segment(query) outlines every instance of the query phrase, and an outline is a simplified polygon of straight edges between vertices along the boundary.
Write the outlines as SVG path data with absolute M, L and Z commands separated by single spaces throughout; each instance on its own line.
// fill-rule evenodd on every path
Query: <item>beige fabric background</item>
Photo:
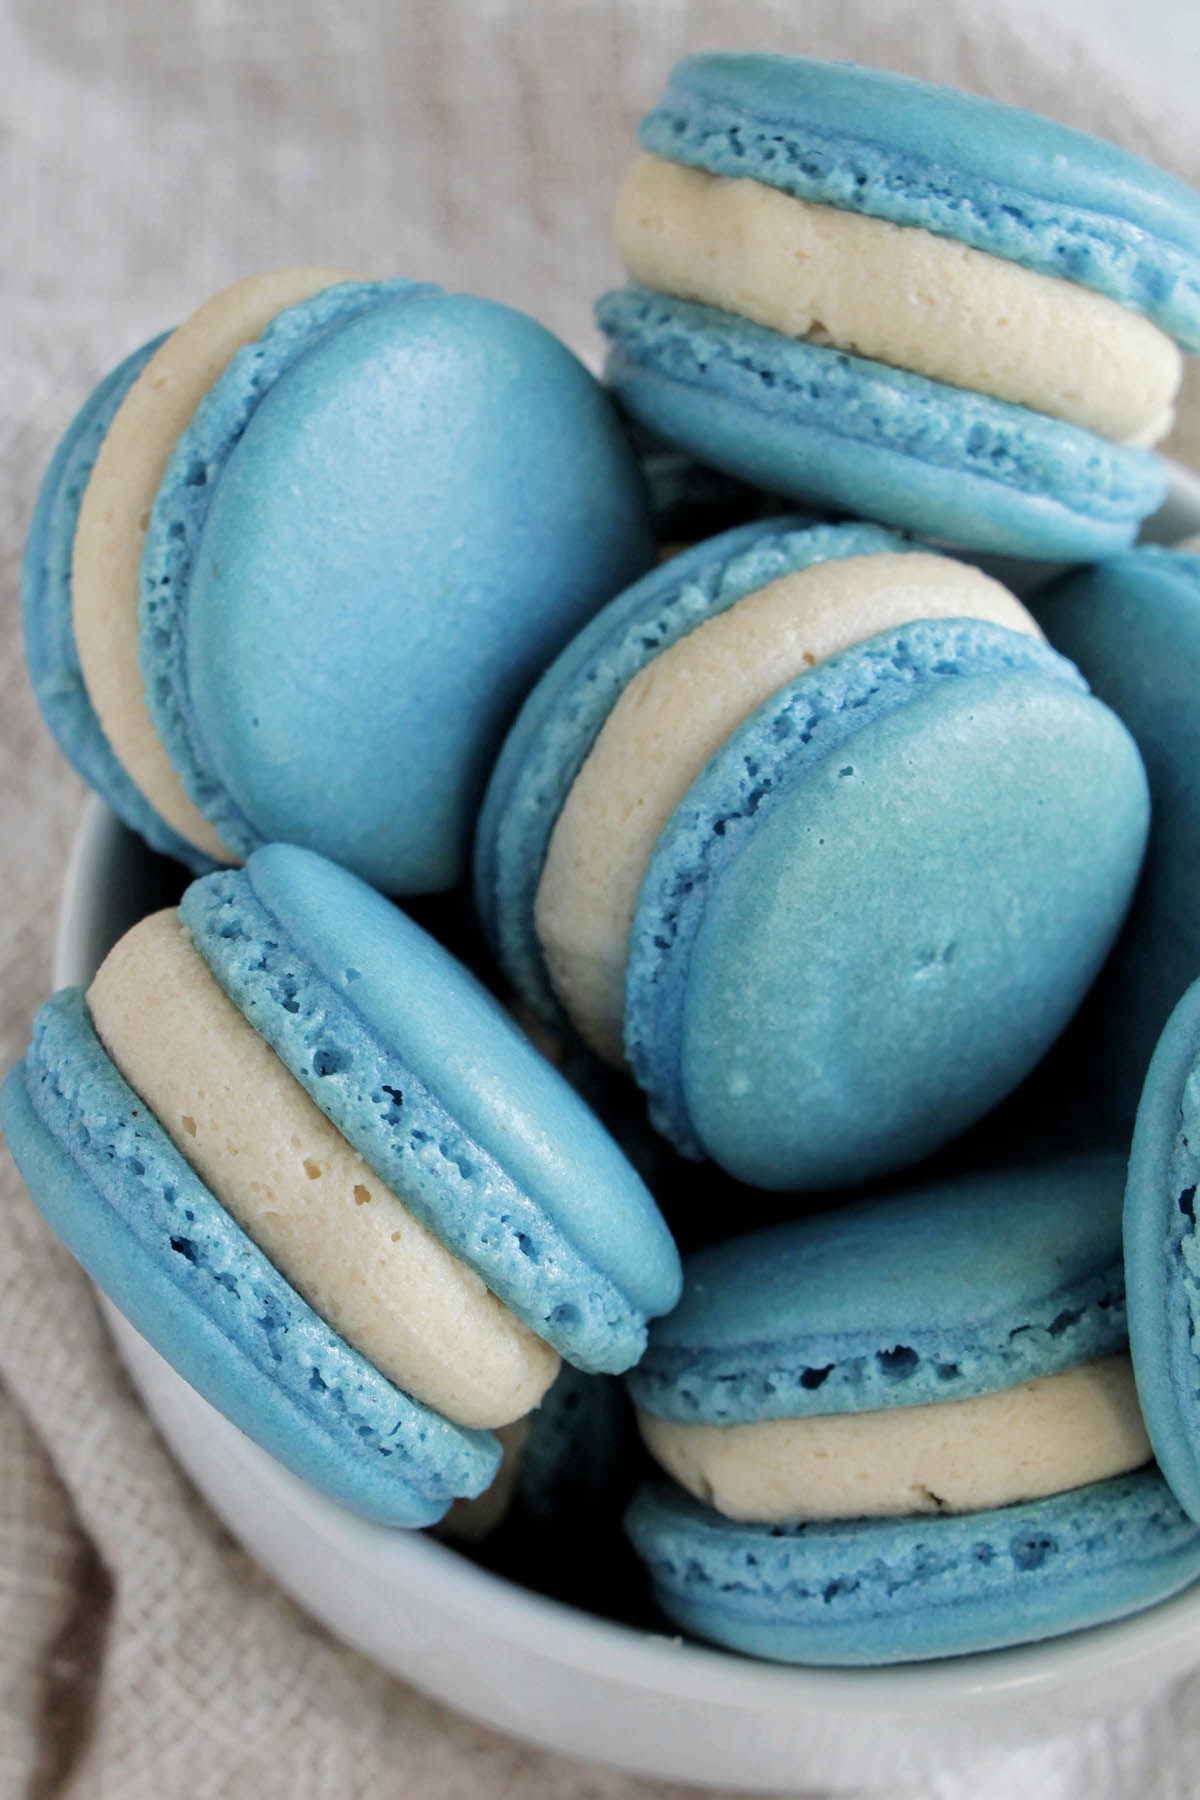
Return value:
M 590 352 L 590 298 L 616 277 L 605 220 L 635 121 L 684 49 L 736 45 L 855 57 L 978 89 L 1103 131 L 1200 182 L 1200 105 L 1161 53 L 1140 55 L 1129 22 L 1108 37 L 1025 0 L 955 0 L 925 9 L 887 0 L 452 0 L 436 3 L 298 0 L 0 0 L 0 844 L 5 926 L 0 943 L 0 1062 L 17 1057 L 48 984 L 53 907 L 82 792 L 37 721 L 24 679 L 16 591 L 20 548 L 38 477 L 61 430 L 101 371 L 216 287 L 256 267 L 315 259 L 457 283 L 526 307 Z M 624 1800 L 683 1793 L 524 1748 L 461 1720 L 376 1672 L 303 1619 L 234 1547 L 170 1463 L 122 1377 L 82 1276 L 44 1230 L 5 1157 L 0 1162 L 0 1800 L 22 1795 L 122 1800 L 227 1797 Z M 909 1770 L 893 1792 L 1006 1800 L 1017 1793 L 1172 1800 L 1195 1793 L 1200 1734 L 1200 1683 L 1192 1676 L 1148 1706 L 969 1771 Z M 1190 401 L 1178 445 L 1200 462 L 1200 409 Z M 1100 0 L 1090 18 L 1118 17 Z

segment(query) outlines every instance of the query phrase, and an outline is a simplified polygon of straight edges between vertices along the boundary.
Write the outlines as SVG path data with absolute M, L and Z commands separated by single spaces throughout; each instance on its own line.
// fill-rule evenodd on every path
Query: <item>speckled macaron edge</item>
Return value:
M 1200 1361 L 1195 1346 L 1200 1310 L 1200 1236 L 1197 1232 L 1195 1191 L 1200 1180 L 1200 981 L 1186 991 L 1171 1014 L 1150 1063 L 1134 1129 L 1125 1202 L 1124 1233 L 1129 1335 L 1139 1396 L 1148 1431 L 1163 1473 L 1188 1514 L 1200 1521 Z
M 1127 1342 L 1121 1224 L 1125 1184 L 1124 1158 L 1116 1153 L 1095 1153 L 1005 1170 L 974 1170 L 947 1184 L 918 1184 L 708 1245 L 686 1259 L 684 1297 L 674 1312 L 651 1327 L 646 1355 L 625 1378 L 626 1389 L 641 1411 L 686 1425 L 715 1425 L 845 1414 L 962 1400 L 1037 1379 L 1123 1351 Z M 1014 1286 L 990 1282 L 971 1298 L 967 1318 L 947 1318 L 947 1296 L 941 1287 L 917 1308 L 890 1299 L 882 1321 L 863 1310 L 863 1282 L 873 1257 L 895 1243 L 913 1271 L 925 1268 L 920 1233 L 938 1238 L 975 1214 L 980 1241 L 993 1221 L 1020 1219 L 1047 1259 L 1055 1239 L 1039 1218 L 1074 1219 L 1069 1252 L 1059 1246 L 1049 1267 L 1023 1258 Z M 841 1277 L 831 1291 L 846 1289 L 844 1325 L 834 1330 L 815 1320 L 810 1306 L 790 1301 L 780 1331 L 774 1294 L 764 1297 L 763 1269 L 785 1275 L 789 1297 L 795 1288 L 789 1269 L 826 1268 L 830 1255 Z M 728 1297 L 746 1294 L 744 1327 L 727 1311 Z M 727 1300 L 714 1335 L 712 1296 Z

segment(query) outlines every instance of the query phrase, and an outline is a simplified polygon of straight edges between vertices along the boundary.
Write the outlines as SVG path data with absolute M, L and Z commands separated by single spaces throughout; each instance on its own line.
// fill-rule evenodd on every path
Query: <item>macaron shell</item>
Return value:
M 1154 319 L 1186 348 L 1200 349 L 1200 200 L 1187 184 L 1118 146 L 1024 110 L 886 71 L 777 55 L 716 53 L 686 57 L 675 67 L 663 98 L 642 123 L 638 138 L 648 151 L 732 178 L 753 178 L 800 197 L 924 229 L 1094 289 Z
M 78 990 L 67 990 L 41 1009 L 29 1057 L 11 1073 L 2 1092 L 5 1135 L 38 1205 L 57 1234 L 130 1321 L 205 1398 L 295 1472 L 362 1514 L 396 1525 L 425 1525 L 440 1517 L 456 1494 L 475 1494 L 493 1477 L 500 1450 L 490 1433 L 462 1431 L 399 1392 L 322 1323 L 216 1203 L 103 1054 Z
M 1187 1513 L 1200 1521 L 1200 1278 L 1200 1245 L 1197 1241 L 1195 1195 L 1200 1176 L 1200 984 L 1189 987 L 1170 1016 L 1151 1061 L 1133 1135 L 1124 1213 L 1125 1255 L 1130 1344 L 1143 1415 L 1162 1472 Z
M 208 779 L 246 819 L 254 837 L 313 845 L 389 891 L 435 891 L 458 878 L 490 755 L 528 684 L 594 607 L 647 567 L 653 551 L 644 484 L 610 402 L 581 364 L 534 321 L 486 301 L 411 287 L 317 337 L 269 384 L 224 462 L 209 502 L 187 591 L 180 711 L 207 765 Z
M 1036 642 L 972 620 L 908 625 L 854 647 L 779 691 L 714 757 L 662 833 L 640 894 L 627 976 L 626 1050 L 655 1122 L 686 1154 L 706 1154 L 741 1181 L 778 1189 L 841 1186 L 906 1166 L 966 1128 L 1027 1074 L 1074 1012 L 1115 937 L 1135 882 L 1148 828 L 1145 777 L 1131 739 L 1113 715 L 1086 694 L 1072 668 Z
M 179 836 L 154 810 L 124 770 L 104 734 L 86 689 L 72 622 L 71 563 L 79 506 L 100 446 L 122 401 L 162 341 L 160 336 L 133 352 L 96 387 L 61 439 L 40 487 L 22 561 L 21 584 L 27 659 L 32 686 L 45 723 L 76 771 L 103 797 L 119 818 L 157 851 L 181 861 L 196 874 L 212 868 L 212 861 Z
M 667 1310 L 678 1297 L 680 1274 L 675 1246 L 647 1190 L 596 1118 L 473 977 L 388 901 L 346 871 L 307 850 L 276 844 L 254 854 L 244 872 L 227 872 L 191 887 L 180 914 L 218 981 L 322 1109 L 417 1217 L 476 1270 L 524 1321 L 580 1367 L 620 1371 L 635 1361 L 643 1346 L 647 1316 Z
M 1147 451 L 1107 443 L 1094 434 L 1013 405 L 816 344 L 794 340 L 735 316 L 633 287 L 603 296 L 595 311 L 611 345 L 605 375 L 624 407 L 646 428 L 730 474 L 809 505 L 829 505 L 968 549 L 1051 560 L 1093 560 L 1129 546 L 1141 521 L 1165 498 L 1166 478 L 1161 464 Z
M 477 827 L 475 854 L 475 898 L 491 945 L 510 980 L 538 1016 L 560 1026 L 564 1021 L 550 987 L 534 921 L 534 902 L 550 836 L 574 780 L 619 695 L 636 673 L 705 619 L 725 611 L 746 595 L 787 574 L 832 558 L 915 548 L 884 527 L 858 522 L 837 525 L 815 524 L 801 514 L 741 526 L 682 551 L 611 601 L 570 642 L 532 690 L 507 737 L 493 772 Z
M 1123 721 L 1139 746 L 1149 781 L 1152 815 L 1145 865 L 1125 929 L 1087 1007 L 1074 1058 L 1075 1074 L 1086 1068 L 1092 1103 L 1112 1123 L 1128 1127 L 1134 1116 L 1156 1042 L 1181 994 L 1200 972 L 1200 922 L 1195 901 L 1200 882 L 1200 703 L 1194 671 L 1200 666 L 1200 557 L 1146 545 L 1091 569 L 1074 571 L 1034 597 L 1034 610 L 1054 645 L 1075 661 L 1094 691 Z
M 971 1398 L 1113 1355 L 1125 1346 L 1121 1233 L 1124 1157 L 1092 1155 L 932 1181 L 729 1239 L 688 1256 L 681 1304 L 652 1327 L 647 1353 L 626 1381 L 637 1407 L 662 1419 L 711 1425 L 861 1412 Z
M 626 1516 L 626 1529 L 651 1572 L 659 1604 L 682 1629 L 745 1653 L 785 1662 L 867 1666 L 967 1653 L 1051 1637 L 1138 1611 L 1183 1588 L 1200 1575 L 1200 1531 L 1183 1513 L 1154 1466 L 1042 1500 L 966 1515 L 755 1528 L 725 1520 L 666 1483 L 641 1488 Z

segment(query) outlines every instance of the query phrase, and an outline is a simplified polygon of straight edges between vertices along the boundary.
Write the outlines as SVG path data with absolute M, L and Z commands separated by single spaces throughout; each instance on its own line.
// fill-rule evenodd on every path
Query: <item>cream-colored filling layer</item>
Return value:
M 721 178 L 649 155 L 639 155 L 626 177 L 617 205 L 615 226 L 618 251 L 633 279 L 653 289 L 731 312 L 792 337 L 831 346 L 1054 416 L 1119 442 L 1149 446 L 1168 434 L 1182 371 L 1181 353 L 1161 329 L 1107 297 L 925 231 L 794 198 L 755 180 Z
M 286 269 L 253 276 L 214 296 L 164 342 L 128 392 L 106 435 L 82 499 L 74 543 L 72 569 L 73 624 L 86 688 L 104 733 L 117 758 L 160 816 L 188 841 L 218 860 L 237 861 L 189 798 L 153 726 L 146 702 L 139 657 L 139 569 L 154 501 L 172 451 L 202 399 L 240 348 L 256 339 L 278 312 L 353 275 L 333 267 Z
M 639 1427 L 652 1456 L 687 1490 L 728 1517 L 758 1523 L 984 1510 L 1063 1491 L 1136 1469 L 1151 1458 L 1128 1355 L 1116 1355 L 1008 1389 L 962 1400 L 865 1412 L 722 1426 L 678 1424 L 638 1412 Z
M 480 1543 L 502 1524 L 512 1505 L 520 1478 L 531 1421 L 528 1415 L 498 1429 L 497 1433 L 502 1445 L 502 1458 L 498 1471 L 491 1484 L 477 1497 L 456 1499 L 442 1519 L 433 1528 L 433 1535 L 450 1540 L 471 1543 Z
M 625 967 L 637 896 L 659 833 L 705 764 L 737 727 L 776 690 L 821 660 L 893 626 L 919 618 L 972 616 L 1040 637 L 1032 617 L 1004 587 L 971 566 L 915 550 L 835 559 L 780 578 L 702 623 L 638 672 L 615 704 L 574 782 L 552 834 L 535 902 L 536 925 L 554 990 L 586 1042 L 606 1061 L 621 1065 Z
M 510 1422 L 536 1406 L 558 1370 L 559 1358 L 413 1216 L 349 1145 L 219 987 L 173 910 L 144 919 L 116 945 L 95 977 L 87 999 L 98 1034 L 116 1065 L 208 1187 L 318 1314 L 400 1388 L 463 1426 L 493 1426 Z

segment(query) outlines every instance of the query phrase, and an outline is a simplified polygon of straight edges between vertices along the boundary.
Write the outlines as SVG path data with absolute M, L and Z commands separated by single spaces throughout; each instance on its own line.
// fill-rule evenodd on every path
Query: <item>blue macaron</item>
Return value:
M 285 308 L 224 367 L 175 445 L 148 520 L 141 566 L 141 674 L 151 723 L 185 792 L 235 860 L 273 839 L 316 847 L 388 892 L 434 892 L 452 885 L 462 872 L 476 805 L 496 743 L 532 679 L 597 605 L 650 564 L 654 546 L 645 485 L 610 400 L 581 364 L 533 319 L 491 302 L 408 281 L 341 281 Z M 138 367 L 125 364 L 85 409 L 47 477 L 26 565 L 26 611 L 39 692 L 70 691 L 59 739 L 93 742 L 102 733 L 81 680 L 68 622 L 70 550 L 90 458 Z M 104 750 L 84 770 L 116 806 L 128 781 Z M 144 830 L 144 803 L 121 813 Z M 193 868 L 212 863 L 184 851 Z
M 738 1179 L 766 1189 L 825 1188 L 864 1180 L 918 1160 L 980 1117 L 1031 1069 L 1077 1008 L 1118 930 L 1137 874 L 1147 827 L 1146 783 L 1132 740 L 1113 714 L 1088 695 L 1077 671 L 1034 637 L 980 620 L 942 619 L 897 626 L 811 666 L 752 713 L 702 768 L 660 833 L 638 895 L 624 980 L 624 1050 L 658 1127 L 685 1155 L 709 1157 Z M 552 835 L 574 780 L 628 682 L 693 629 L 780 578 L 844 558 L 906 554 L 918 547 L 875 525 L 815 526 L 784 520 L 739 529 L 676 557 L 603 610 L 546 674 L 519 716 L 496 766 L 476 837 L 476 888 L 484 925 L 508 974 L 533 1007 L 554 1010 L 535 921 L 535 898 Z
M 1019 402 L 880 362 L 820 335 L 804 342 L 678 291 L 654 292 L 637 285 L 601 300 L 597 315 L 611 345 L 609 378 L 626 408 L 644 425 L 718 467 L 777 493 L 834 506 L 967 547 L 1028 556 L 1082 560 L 1122 549 L 1165 494 L 1164 476 L 1150 453 Z M 945 239 L 1056 281 L 1075 284 L 1147 319 L 1186 350 L 1200 346 L 1200 204 L 1187 186 L 1117 147 L 1022 111 L 882 71 L 773 55 L 715 53 L 684 58 L 638 132 L 652 156 L 720 179 L 755 182 L 800 200 Z
M 1200 1252 L 1197 1245 L 1196 1192 L 1200 1171 L 1200 985 L 1195 981 L 1174 1007 L 1151 1058 L 1138 1111 L 1129 1162 L 1124 1231 L 1130 1341 L 1143 1412 L 1159 1465 L 1189 1516 L 1200 1521 L 1200 1333 Z
M 1175 1005 L 1200 972 L 1200 925 L 1195 900 L 1200 874 L 1200 705 L 1194 675 L 1200 663 L 1200 555 L 1145 545 L 1092 567 L 1072 571 L 1037 594 L 1030 604 L 1051 642 L 1078 665 L 1094 692 L 1121 718 L 1137 743 L 1148 777 L 1152 814 L 1145 863 L 1126 926 L 1085 1011 L 1071 1049 L 1069 1074 L 1086 1098 L 1090 1115 L 1127 1131 L 1133 1122 L 1154 1047 Z
M 626 1523 L 667 1615 L 686 1630 L 753 1654 L 800 1662 L 879 1663 L 974 1651 L 1061 1633 L 1147 1606 L 1200 1575 L 1200 1537 L 1152 1467 L 1128 1369 L 1121 1246 L 1124 1169 L 1119 1156 L 1091 1156 L 943 1180 L 715 1245 L 687 1259 L 682 1304 L 652 1328 L 646 1357 L 627 1380 L 651 1448 L 691 1491 L 657 1483 L 637 1496 Z M 1064 1428 L 1020 1410 L 1080 1375 L 1089 1384 L 1058 1400 L 1078 1440 L 1066 1461 L 1050 1466 Z M 813 1443 L 803 1422 L 852 1434 Z M 971 1489 L 986 1470 L 990 1489 L 981 1508 Z M 747 1478 L 729 1474 L 736 1456 L 754 1459 Z M 887 1434 L 856 1441 L 857 1422 Z
M 310 851 L 269 845 L 239 871 L 220 871 L 192 885 L 182 903 L 180 921 L 218 986 L 384 1186 L 531 1330 L 583 1369 L 623 1370 L 639 1356 L 649 1314 L 670 1308 L 679 1290 L 678 1256 L 647 1191 L 593 1116 L 470 975 L 371 887 Z M 221 1410 L 290 1466 L 358 1510 L 402 1524 L 430 1523 L 459 1495 L 477 1493 L 494 1475 L 500 1452 L 490 1432 L 461 1428 L 397 1389 L 325 1324 L 220 1205 L 103 1050 L 78 990 L 66 990 L 40 1013 L 31 1050 L 4 1086 L 3 1126 L 37 1203 L 90 1273 L 154 1345 Z

